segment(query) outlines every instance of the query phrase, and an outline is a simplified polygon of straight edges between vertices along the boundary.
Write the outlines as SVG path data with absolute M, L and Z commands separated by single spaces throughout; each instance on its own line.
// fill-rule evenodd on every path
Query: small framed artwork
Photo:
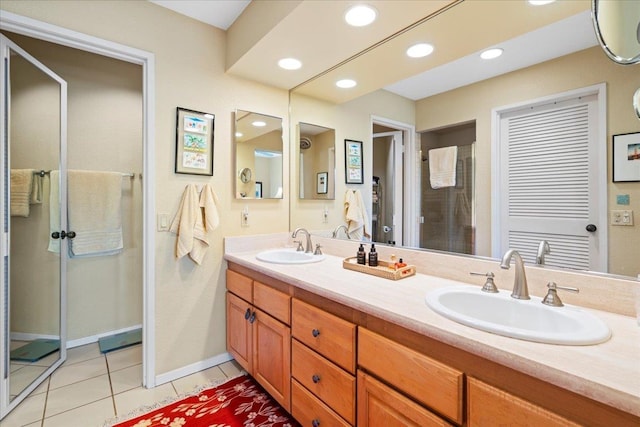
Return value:
M 345 139 L 345 180 L 346 184 L 364 184 L 363 175 L 363 143 L 360 141 Z
M 214 121 L 216 117 L 212 114 L 177 107 L 175 173 L 213 176 L 213 171 Z
M 327 194 L 328 184 L 328 172 L 320 172 L 322 173 L 317 173 L 317 194 Z
M 632 133 L 613 135 L 613 149 L 612 158 L 613 182 L 640 182 L 640 132 Z
M 255 196 L 257 199 L 262 198 L 263 191 L 262 190 L 262 182 L 258 181 L 256 181 L 255 186 Z

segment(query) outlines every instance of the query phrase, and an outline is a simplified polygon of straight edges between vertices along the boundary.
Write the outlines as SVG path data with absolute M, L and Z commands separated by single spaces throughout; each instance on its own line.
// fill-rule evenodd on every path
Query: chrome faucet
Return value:
M 509 249 L 504 255 L 501 262 L 500 267 L 504 269 L 510 269 L 510 263 L 512 256 L 515 260 L 515 272 L 514 285 L 511 297 L 518 299 L 523 299 L 527 300 L 530 299 L 526 278 L 524 266 L 524 263 L 520 254 L 515 249 Z
M 313 252 L 312 247 L 311 237 L 310 233 L 305 229 L 300 227 L 295 229 L 295 230 L 292 234 L 292 238 L 296 238 L 298 233 L 298 232 L 302 232 L 306 234 L 306 242 L 305 253 L 311 253 Z
M 539 245 L 538 248 L 536 259 L 536 264 L 540 265 L 544 265 L 545 263 L 545 255 L 551 253 L 549 244 L 546 240 L 542 240 Z
M 344 225 L 340 225 L 334 230 L 332 234 L 332 238 L 336 238 L 337 237 L 340 230 L 343 229 L 348 240 L 349 239 L 350 241 L 350 237 L 348 233 L 348 229 L 346 225 L 342 224 Z

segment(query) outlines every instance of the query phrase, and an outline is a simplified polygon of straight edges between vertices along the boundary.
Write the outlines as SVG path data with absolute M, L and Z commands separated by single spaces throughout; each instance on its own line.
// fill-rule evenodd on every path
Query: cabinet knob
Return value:
M 247 309 L 244 316 L 245 320 L 248 320 L 249 319 L 251 315 L 250 308 L 247 308 Z
M 313 337 L 318 337 L 320 335 L 320 331 L 317 329 L 313 329 L 312 332 Z
M 312 427 L 319 427 L 320 425 L 320 421 L 318 419 L 314 419 L 313 421 L 312 419 Z
M 249 323 L 253 324 L 255 322 L 256 318 L 256 313 L 254 310 L 251 315 L 249 319 Z
M 312 381 L 317 384 L 320 380 L 320 376 L 316 375 L 313 375 L 312 377 Z

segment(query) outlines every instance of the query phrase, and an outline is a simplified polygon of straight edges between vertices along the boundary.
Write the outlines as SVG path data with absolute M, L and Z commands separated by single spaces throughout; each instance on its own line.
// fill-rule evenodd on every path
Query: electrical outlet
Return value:
M 245 207 L 241 213 L 241 226 L 244 227 L 248 227 L 249 225 L 249 212 L 248 207 Z
M 612 210 L 611 213 L 610 224 L 616 226 L 633 226 L 633 210 Z
M 323 223 L 328 223 L 328 219 L 329 213 L 327 208 L 325 207 L 323 210 Z

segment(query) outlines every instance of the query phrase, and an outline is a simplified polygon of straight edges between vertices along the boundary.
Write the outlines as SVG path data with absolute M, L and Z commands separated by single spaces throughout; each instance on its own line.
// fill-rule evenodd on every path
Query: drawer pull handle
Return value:
M 251 308 L 247 308 L 247 309 L 244 316 L 245 320 L 248 320 L 249 319 L 251 314 L 250 309 Z
M 255 322 L 256 318 L 256 312 L 254 311 L 251 315 L 249 319 L 249 323 L 253 324 Z
M 317 384 L 320 380 L 320 376 L 316 375 L 313 375 L 312 377 L 312 381 Z
M 314 419 L 312 422 L 312 427 L 319 427 L 320 425 L 320 421 L 318 419 Z
M 317 329 L 313 329 L 312 332 L 313 337 L 318 337 L 320 335 L 320 331 Z

